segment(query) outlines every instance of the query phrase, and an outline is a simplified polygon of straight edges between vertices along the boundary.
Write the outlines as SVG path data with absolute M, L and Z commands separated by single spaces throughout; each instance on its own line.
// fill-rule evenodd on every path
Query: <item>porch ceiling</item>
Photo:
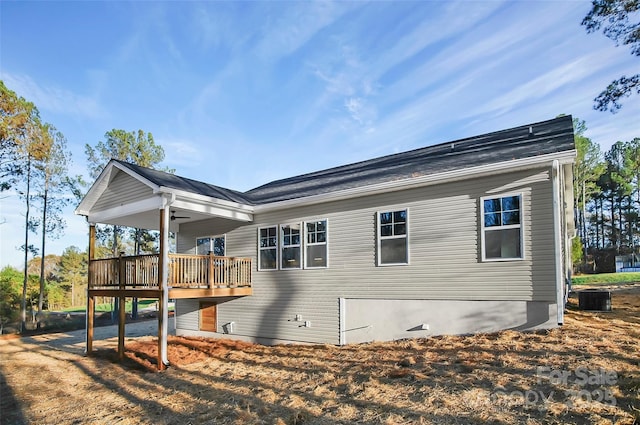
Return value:
M 138 211 L 133 211 L 127 212 L 127 206 L 123 205 L 111 211 L 111 214 L 105 214 L 109 212 L 97 212 L 88 216 L 88 220 L 93 223 L 106 224 L 131 227 L 150 230 L 159 230 L 160 226 L 160 207 Z M 205 213 L 186 208 L 176 208 L 170 207 L 169 232 L 178 232 L 181 224 L 199 221 L 215 217 L 226 216 L 226 214 Z
M 116 216 L 109 218 L 89 220 L 90 222 L 104 224 L 118 225 L 150 230 L 159 230 L 160 226 L 160 209 L 153 209 L 131 214 Z M 216 215 L 209 215 L 183 209 L 171 209 L 171 215 L 177 217 L 173 220 L 170 219 L 169 226 L 169 232 L 175 232 L 179 231 L 179 225 L 181 224 L 203 220 L 214 217 Z

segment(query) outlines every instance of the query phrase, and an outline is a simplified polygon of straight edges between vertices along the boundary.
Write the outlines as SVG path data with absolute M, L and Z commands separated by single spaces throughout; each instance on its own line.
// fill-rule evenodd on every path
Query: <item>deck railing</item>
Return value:
M 174 288 L 224 288 L 251 287 L 252 260 L 248 258 L 225 257 L 209 255 L 169 254 L 168 275 L 168 286 Z M 157 288 L 159 280 L 158 268 L 159 260 L 159 254 L 142 255 L 90 260 L 89 266 L 89 284 L 91 289 Z

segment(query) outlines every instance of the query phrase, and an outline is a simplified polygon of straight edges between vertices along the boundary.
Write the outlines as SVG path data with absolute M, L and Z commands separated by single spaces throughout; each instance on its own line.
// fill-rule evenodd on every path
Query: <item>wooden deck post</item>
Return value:
M 125 331 L 126 311 L 125 307 L 126 297 L 120 296 L 118 299 L 118 357 L 121 362 L 124 358 L 124 343 Z M 125 265 L 123 259 L 123 253 L 121 252 L 119 256 L 118 269 L 119 270 L 118 274 L 119 290 L 125 290 L 125 282 L 126 276 Z
M 86 355 L 89 356 L 92 354 L 93 346 L 94 321 L 95 307 L 94 297 L 90 294 L 88 289 L 87 291 L 87 308 L 86 315 L 87 313 L 86 334 Z
M 125 344 L 125 333 L 126 311 L 125 305 L 126 303 L 126 297 L 121 296 L 119 299 L 119 307 L 118 330 L 118 356 L 120 361 L 124 360 Z
M 215 264 L 213 251 L 209 251 L 208 268 L 208 287 L 209 289 L 214 288 L 215 282 L 216 282 L 214 274 L 215 272 Z
M 89 225 L 89 238 L 88 257 L 89 263 L 87 277 L 88 275 L 87 296 L 86 325 L 86 346 L 85 350 L 88 357 L 92 353 L 94 325 L 94 317 L 95 311 L 94 298 L 91 294 L 90 290 L 93 283 L 93 277 L 91 263 L 95 256 L 95 237 L 96 231 L 94 223 Z

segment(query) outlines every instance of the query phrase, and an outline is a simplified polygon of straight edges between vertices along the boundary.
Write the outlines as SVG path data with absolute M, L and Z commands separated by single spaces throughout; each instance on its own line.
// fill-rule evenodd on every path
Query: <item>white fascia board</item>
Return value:
M 151 188 L 155 192 L 158 188 L 158 186 L 119 163 L 112 161 L 104 168 L 96 180 L 82 200 L 74 212 L 77 215 L 90 216 L 90 211 L 108 186 L 115 168 L 125 173 Z
M 171 203 L 171 207 L 187 210 L 218 217 L 228 218 L 233 220 L 244 221 L 248 222 L 253 221 L 253 208 L 247 205 L 238 204 L 231 202 L 187 192 L 171 190 L 171 194 L 178 192 L 184 192 L 176 196 L 176 198 Z
M 175 195 L 177 197 L 200 203 L 215 204 L 223 208 L 233 209 L 252 214 L 254 207 L 249 205 L 220 199 L 208 196 L 182 190 L 161 186 L 154 190 L 154 193 L 163 193 Z
M 110 164 L 102 171 L 96 180 L 92 185 L 74 212 L 77 215 L 88 216 L 90 210 L 97 201 L 101 195 L 106 189 L 111 178 L 110 177 L 112 173 L 112 164 Z
M 560 164 L 569 164 L 575 162 L 576 153 L 575 149 L 563 152 L 543 155 L 467 168 L 418 177 L 386 182 L 322 194 L 254 206 L 255 213 L 260 213 L 284 209 L 299 206 L 308 205 L 378 194 L 438 184 L 442 184 L 466 179 L 506 173 L 522 170 L 551 166 L 553 160 L 557 160 Z
M 214 216 L 226 218 L 238 221 L 251 222 L 253 221 L 253 214 L 248 212 L 226 207 L 212 202 L 194 202 L 190 200 L 183 200 L 178 198 L 171 203 L 171 207 L 182 209 Z
M 156 210 L 162 208 L 164 201 L 162 196 L 156 196 L 149 198 L 127 204 L 117 206 L 104 210 L 88 214 L 87 215 L 89 223 L 107 223 L 111 220 L 152 210 Z

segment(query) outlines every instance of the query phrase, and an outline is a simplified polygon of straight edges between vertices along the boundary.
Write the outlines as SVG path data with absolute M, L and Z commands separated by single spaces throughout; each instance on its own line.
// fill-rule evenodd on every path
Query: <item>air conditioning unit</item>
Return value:
M 611 296 L 611 291 L 592 289 L 588 289 L 578 292 L 579 302 L 579 307 L 581 310 L 592 311 L 612 311 Z

